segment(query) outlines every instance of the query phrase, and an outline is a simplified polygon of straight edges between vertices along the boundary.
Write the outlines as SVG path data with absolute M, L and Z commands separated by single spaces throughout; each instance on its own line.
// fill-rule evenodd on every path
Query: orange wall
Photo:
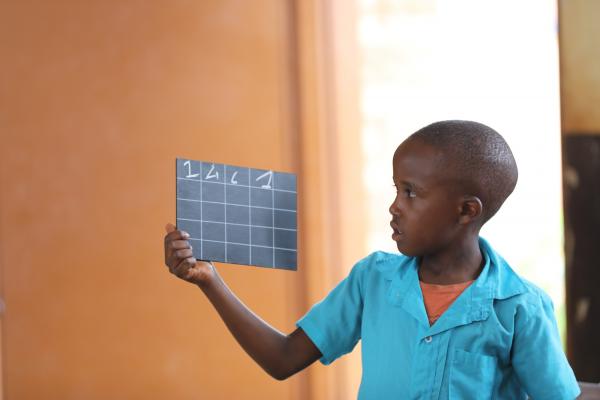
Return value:
M 239 349 L 199 290 L 169 275 L 162 263 L 163 224 L 174 219 L 174 162 L 175 156 L 296 172 L 298 159 L 292 126 L 290 75 L 290 3 L 277 0 L 243 1 L 13 1 L 0 2 L 0 121 L 1 145 L 0 242 L 3 298 L 7 307 L 2 319 L 3 390 L 5 399 L 281 399 L 301 397 L 304 375 L 279 383 L 268 377 Z M 219 270 L 236 293 L 262 317 L 284 331 L 290 331 L 303 310 L 299 273 L 222 265 Z

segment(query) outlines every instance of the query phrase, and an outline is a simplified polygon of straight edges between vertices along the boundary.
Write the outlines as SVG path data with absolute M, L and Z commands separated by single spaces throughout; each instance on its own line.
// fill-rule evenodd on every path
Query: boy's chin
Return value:
M 414 251 L 408 247 L 397 242 L 396 241 L 396 246 L 399 252 L 404 255 L 407 256 L 411 257 L 416 256 L 416 255 Z

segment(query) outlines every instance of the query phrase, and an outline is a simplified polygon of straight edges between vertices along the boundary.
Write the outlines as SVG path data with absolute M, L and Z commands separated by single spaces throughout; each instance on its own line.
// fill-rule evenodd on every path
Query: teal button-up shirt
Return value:
M 297 322 L 323 354 L 321 362 L 326 365 L 352 350 L 358 341 L 362 340 L 362 379 L 358 398 L 365 400 L 404 399 L 526 399 L 528 394 L 532 399 L 575 399 L 580 390 L 562 349 L 551 301 L 542 290 L 518 276 L 484 239 L 479 242 L 485 261 L 485 266 L 476 281 L 466 289 L 433 325 L 429 324 L 418 279 L 416 258 L 377 251 L 357 263 L 348 276 L 322 301 L 313 306 L 307 314 Z

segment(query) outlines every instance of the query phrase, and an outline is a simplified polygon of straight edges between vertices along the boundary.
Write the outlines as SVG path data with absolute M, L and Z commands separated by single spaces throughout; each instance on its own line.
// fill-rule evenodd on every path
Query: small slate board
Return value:
M 189 233 L 194 255 L 196 259 L 291 270 L 297 270 L 297 187 L 295 174 L 177 158 L 176 163 L 176 211 L 177 227 Z

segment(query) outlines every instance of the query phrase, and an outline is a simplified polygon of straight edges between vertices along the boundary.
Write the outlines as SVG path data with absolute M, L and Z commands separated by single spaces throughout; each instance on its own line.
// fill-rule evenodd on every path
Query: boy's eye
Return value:
M 393 185 L 397 192 L 399 192 L 402 190 L 403 193 L 406 198 L 415 198 L 416 196 L 416 194 L 412 189 L 408 188 L 401 189 L 401 188 L 395 185 Z

